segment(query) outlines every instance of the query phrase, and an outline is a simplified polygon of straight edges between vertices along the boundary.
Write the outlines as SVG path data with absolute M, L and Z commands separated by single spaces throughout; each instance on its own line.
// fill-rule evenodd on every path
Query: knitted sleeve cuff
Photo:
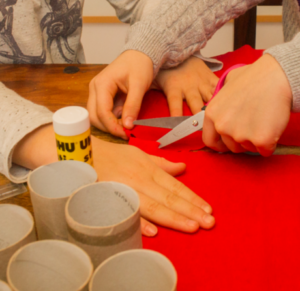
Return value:
M 293 97 L 293 101 L 292 110 L 296 112 L 300 112 L 300 53 L 300 33 L 298 33 L 294 39 L 290 42 L 278 45 L 266 50 L 264 53 L 267 53 L 273 56 L 278 62 L 281 66 L 286 75 L 292 90 Z
M 197 52 L 192 55 L 204 61 L 205 63 L 212 72 L 215 72 L 221 70 L 223 67 L 223 63 L 220 61 L 216 59 L 212 58 L 210 58 L 202 56 L 201 52 Z
M 15 138 L 11 141 L 3 160 L 4 165 L 3 170 L 3 174 L 10 180 L 15 183 L 22 183 L 26 182 L 28 174 L 29 174 L 30 170 L 13 163 L 12 162 L 12 158 L 14 149 L 18 142 L 22 140 L 25 136 L 41 126 L 47 124 L 52 123 L 52 114 L 51 112 L 37 116 L 30 121 L 30 126 L 26 127 L 22 133 L 23 134 L 17 134 Z
M 41 126 L 52 122 L 52 112 L 42 106 L 33 103 L 23 98 L 13 91 L 7 88 L 4 84 L 0 83 L 0 162 L 0 173 L 4 174 L 7 178 L 16 183 L 21 183 L 25 181 L 29 172 L 29 170 L 13 164 L 12 161 L 13 152 L 15 147 L 25 136 Z
M 168 38 L 164 31 L 160 31 L 154 28 L 147 22 L 142 23 L 138 22 L 131 27 L 128 37 L 128 40 L 123 49 L 123 52 L 129 50 L 134 50 L 139 51 L 145 54 L 151 58 L 153 65 L 154 77 L 156 76 L 161 66 L 164 62 L 167 57 L 169 48 L 168 43 Z

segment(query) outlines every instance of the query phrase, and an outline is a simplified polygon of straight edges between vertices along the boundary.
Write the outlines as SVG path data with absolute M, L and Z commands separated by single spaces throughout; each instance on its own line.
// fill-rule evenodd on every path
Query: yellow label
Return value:
M 90 129 L 85 132 L 79 135 L 73 136 L 62 136 L 55 133 L 56 139 L 56 143 L 58 155 L 59 160 L 75 160 L 85 162 L 93 166 L 93 161 L 91 145 Z

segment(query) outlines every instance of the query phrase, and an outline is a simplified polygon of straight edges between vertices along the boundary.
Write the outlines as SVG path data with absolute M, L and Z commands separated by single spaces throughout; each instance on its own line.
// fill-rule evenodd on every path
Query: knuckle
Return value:
M 178 197 L 177 195 L 173 193 L 170 193 L 166 195 L 165 200 L 165 206 L 169 207 L 167 208 L 172 208 L 175 203 L 176 205 L 177 200 L 178 202 Z
M 219 122 L 219 121 L 215 123 L 215 129 L 218 134 L 223 135 L 227 135 L 226 128 L 226 123 L 224 122 Z
M 199 93 L 196 92 L 192 90 L 190 90 L 186 92 L 187 99 L 191 102 L 199 102 L 200 99 L 202 102 L 202 99 Z
M 161 169 L 162 167 L 167 161 L 165 158 L 161 157 L 157 157 L 156 161 L 156 165 L 157 164 L 159 168 L 156 168 L 155 170 L 158 172 L 153 174 L 159 174 L 159 171 L 158 171 L 160 167 Z
M 176 223 L 174 224 L 182 225 L 180 224 L 185 224 L 187 220 L 187 218 L 178 213 L 174 212 L 172 216 L 172 221 Z
M 173 102 L 181 98 L 182 98 L 179 92 L 171 92 L 167 94 L 167 98 L 169 102 Z
M 95 78 L 94 79 L 94 85 L 97 87 L 101 85 L 103 81 L 101 77 L 100 76 Z
M 176 194 L 177 195 L 181 193 L 183 192 L 181 191 L 183 191 L 185 187 L 184 184 L 176 180 L 175 180 L 173 184 L 171 190 L 172 188 L 172 193 Z
M 154 201 L 153 202 L 149 202 L 147 206 L 146 205 L 146 210 L 148 213 L 148 214 L 152 216 L 153 215 L 159 210 L 161 206 L 158 202 Z
M 199 215 L 203 215 L 203 211 L 199 208 L 195 206 L 191 205 L 189 208 L 189 217 L 198 217 Z

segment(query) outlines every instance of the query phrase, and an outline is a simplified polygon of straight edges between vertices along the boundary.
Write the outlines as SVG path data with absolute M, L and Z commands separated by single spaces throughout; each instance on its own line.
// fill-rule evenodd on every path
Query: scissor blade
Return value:
M 204 120 L 205 112 L 204 110 L 203 110 L 193 116 L 190 117 L 181 123 L 168 133 L 158 140 L 156 141 L 160 143 L 159 149 L 160 148 L 164 147 L 193 133 L 198 130 L 202 130 Z
M 191 117 L 189 116 L 182 116 L 178 117 L 172 117 L 156 118 L 146 119 L 136 120 L 132 123 L 135 125 L 149 126 L 152 127 L 167 128 L 172 129 L 181 123 L 185 120 Z

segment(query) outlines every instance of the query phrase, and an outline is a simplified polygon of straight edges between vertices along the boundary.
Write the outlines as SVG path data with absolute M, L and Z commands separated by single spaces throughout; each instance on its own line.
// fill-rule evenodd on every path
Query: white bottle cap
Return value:
M 53 125 L 55 133 L 62 136 L 75 136 L 81 134 L 85 132 L 90 128 L 89 113 L 85 108 L 77 106 L 69 106 L 71 107 L 66 107 L 58 110 L 54 113 L 53 118 Z

